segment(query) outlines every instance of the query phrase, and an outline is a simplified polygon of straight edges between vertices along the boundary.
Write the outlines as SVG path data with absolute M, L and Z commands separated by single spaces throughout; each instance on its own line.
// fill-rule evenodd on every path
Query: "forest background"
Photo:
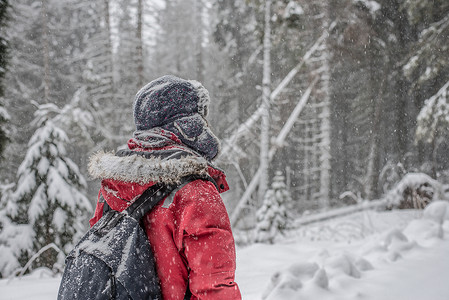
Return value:
M 226 171 L 232 190 L 223 195 L 235 228 L 253 228 L 256 213 L 275 174 L 282 174 L 291 197 L 293 210 L 297 215 L 379 198 L 391 189 L 407 173 L 422 172 L 444 184 L 449 182 L 448 134 L 449 110 L 449 2 L 444 0 L 331 0 L 327 1 L 277 0 L 162 0 L 158 1 L 80 0 L 1 0 L 0 5 L 1 30 L 0 51 L 1 100 L 0 119 L 1 170 L 0 245 L 3 259 L 0 265 L 2 277 L 11 274 L 45 247 L 53 247 L 56 251 L 48 251 L 36 261 L 53 269 L 85 228 L 97 196 L 99 183 L 88 178 L 86 170 L 89 156 L 99 150 L 112 151 L 124 146 L 134 131 L 132 112 L 133 97 L 140 87 L 161 75 L 170 74 L 200 81 L 210 92 L 212 101 L 209 121 L 214 131 L 223 142 L 221 155 L 215 162 Z

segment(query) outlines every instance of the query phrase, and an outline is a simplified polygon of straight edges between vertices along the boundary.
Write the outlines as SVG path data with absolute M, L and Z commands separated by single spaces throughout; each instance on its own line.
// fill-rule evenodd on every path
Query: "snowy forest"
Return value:
M 432 200 L 445 198 L 449 175 L 449 0 L 335 0 L 323 1 L 289 0 L 128 0 L 0 0 L 0 152 L 0 278 L 17 275 L 42 266 L 59 273 L 63 269 L 64 257 L 86 230 L 94 209 L 100 182 L 90 179 L 86 172 L 89 157 L 100 150 L 113 151 L 125 147 L 134 130 L 132 107 L 135 94 L 143 85 L 160 76 L 170 74 L 202 82 L 211 95 L 209 123 L 222 142 L 220 155 L 213 163 L 225 170 L 231 190 L 222 195 L 239 243 L 273 243 L 275 234 L 285 234 L 300 219 L 316 214 L 386 199 L 386 208 L 422 209 Z

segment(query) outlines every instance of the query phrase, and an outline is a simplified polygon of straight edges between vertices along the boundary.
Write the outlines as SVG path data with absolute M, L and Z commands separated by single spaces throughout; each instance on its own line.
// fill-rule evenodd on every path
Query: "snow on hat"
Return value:
M 162 128 L 170 131 L 176 134 L 184 144 L 192 148 L 211 161 L 218 154 L 220 146 L 219 141 L 209 128 L 205 118 L 207 116 L 210 99 L 208 91 L 200 82 L 193 80 L 185 80 L 172 75 L 166 75 L 150 82 L 146 85 L 136 94 L 133 108 L 134 114 L 134 121 L 138 131 L 143 131 L 150 130 L 154 128 Z

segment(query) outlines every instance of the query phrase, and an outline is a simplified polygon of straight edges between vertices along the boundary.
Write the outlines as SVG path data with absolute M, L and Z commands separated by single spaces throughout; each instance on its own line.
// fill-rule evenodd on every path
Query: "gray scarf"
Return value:
M 220 149 L 220 143 L 217 137 L 212 132 L 207 125 L 206 121 L 198 114 L 193 115 L 178 119 L 161 127 L 157 127 L 146 130 L 138 130 L 134 132 L 134 136 L 129 142 L 130 150 L 136 146 L 146 149 L 156 149 L 171 146 L 183 149 L 185 151 L 193 154 L 197 153 L 202 156 L 208 161 L 212 161 L 217 155 Z

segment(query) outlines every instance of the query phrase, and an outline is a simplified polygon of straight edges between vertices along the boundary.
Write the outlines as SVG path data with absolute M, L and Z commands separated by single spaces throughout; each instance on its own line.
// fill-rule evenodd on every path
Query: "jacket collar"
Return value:
M 145 184 L 151 182 L 161 182 L 170 184 L 179 182 L 181 178 L 190 175 L 204 175 L 208 174 L 208 163 L 204 158 L 192 155 L 179 149 L 172 149 L 153 151 L 142 151 L 122 150 L 116 153 L 106 153 L 101 151 L 91 156 L 88 167 L 89 174 L 94 179 L 112 179 L 125 182 L 133 182 L 141 184 Z

